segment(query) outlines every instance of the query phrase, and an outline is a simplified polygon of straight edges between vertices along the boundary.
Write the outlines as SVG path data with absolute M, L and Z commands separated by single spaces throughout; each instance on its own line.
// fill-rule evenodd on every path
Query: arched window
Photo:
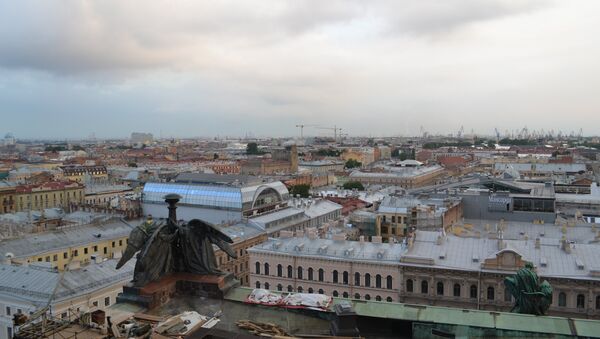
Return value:
M 314 291 L 312 287 L 309 287 L 308 289 L 308 293 L 312 293 L 310 294 L 314 293 Z
M 339 295 L 338 291 L 336 290 L 334 290 L 332 294 L 333 294 L 333 297 L 338 297 Z
M 494 287 L 490 286 L 487 289 L 487 299 L 490 300 L 494 300 L 495 296 L 495 292 Z
M 261 266 L 259 262 L 256 262 L 255 265 L 255 272 L 256 274 L 260 274 L 260 266 Z
M 324 271 L 323 269 L 319 269 L 318 272 L 318 280 L 322 282 L 323 280 L 324 282 Z
M 388 289 L 392 289 L 392 276 L 390 275 L 389 274 L 386 278 L 386 288 Z
M 297 279 L 303 279 L 303 268 L 300 266 L 298 266 L 297 271 Z
M 355 293 L 354 298 L 355 299 L 359 300 L 360 298 L 360 294 L 359 293 Z
M 387 297 L 386 300 L 388 302 L 392 302 L 393 301 L 391 297 Z
M 365 287 L 371 287 L 371 277 L 369 273 L 366 273 L 364 277 L 365 282 L 364 283 Z
M 265 282 L 264 287 L 264 289 L 269 290 L 270 288 L 270 284 L 267 282 Z
M 355 272 L 355 278 L 354 285 L 356 286 L 360 286 L 360 274 L 359 272 Z
M 377 295 L 375 299 L 377 301 L 382 301 L 382 300 L 381 296 Z
M 319 289 L 318 292 L 320 294 L 324 294 L 324 290 L 323 289 Z
M 343 292 L 342 296 L 344 297 L 342 298 L 348 298 L 348 292 Z
M 282 277 L 283 273 L 282 272 L 282 266 L 283 265 L 279 264 L 277 266 L 277 275 L 278 277 Z
M 411 279 L 407 279 L 406 284 L 406 290 L 407 292 L 411 292 L 412 294 L 414 286 L 413 285 L 413 280 Z
M 600 309 L 600 295 L 596 297 L 596 309 Z
M 567 302 L 566 301 L 566 293 L 562 292 L 560 292 L 558 298 L 558 306 L 561 307 L 566 307 Z
M 443 282 L 437 282 L 436 287 L 437 296 L 438 295 L 444 295 L 444 286 Z
M 364 298 L 366 299 L 364 300 L 370 300 L 371 298 L 369 294 L 366 294 Z
M 297 288 L 297 292 L 300 293 L 304 292 L 303 291 L 303 290 L 302 286 L 298 286 Z
M 577 297 L 576 302 L 577 300 L 577 308 L 581 309 L 585 308 L 585 296 L 582 294 L 578 294 Z
M 257 289 L 260 289 L 261 287 L 261 285 L 259 281 L 256 281 L 256 285 L 255 283 Z
M 284 290 L 283 289 L 283 288 L 282 284 L 278 284 L 277 286 L 277 290 L 280 291 Z
M 293 268 L 290 264 L 289 266 L 288 264 L 287 271 L 288 278 L 293 278 Z
M 308 280 L 312 280 L 311 281 L 314 279 L 313 276 L 313 269 L 314 268 L 310 267 L 308 269 Z
M 471 285 L 470 288 L 470 298 L 475 299 L 479 298 L 478 297 L 478 289 L 476 285 Z
M 510 291 L 506 286 L 504 289 L 504 301 L 507 302 L 511 302 L 512 300 L 512 295 Z
M 287 288 L 288 292 L 292 292 L 293 291 L 293 287 L 290 285 L 289 284 Z
M 460 284 L 456 283 L 453 286 L 453 296 L 456 297 L 460 297 L 461 293 L 461 288 Z
M 338 283 L 338 271 L 336 270 L 334 270 L 332 274 L 333 276 L 333 283 Z
M 377 274 L 376 277 L 376 288 L 381 288 L 382 283 L 382 279 L 381 275 Z
M 428 282 L 426 280 L 422 280 L 421 285 L 421 293 L 424 294 L 428 294 Z
M 346 286 L 349 282 L 349 275 L 347 271 L 344 271 L 343 274 L 343 284 L 346 284 Z
M 269 263 L 265 263 L 264 266 L 264 273 L 265 275 L 269 275 L 270 274 L 269 271 Z

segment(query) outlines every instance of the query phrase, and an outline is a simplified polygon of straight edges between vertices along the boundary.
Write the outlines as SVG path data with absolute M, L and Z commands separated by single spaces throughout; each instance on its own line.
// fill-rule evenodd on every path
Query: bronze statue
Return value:
M 515 304 L 510 312 L 539 315 L 545 315 L 552 301 L 552 286 L 545 280 L 540 283 L 539 279 L 534 270 L 533 264 L 529 262 L 513 276 L 504 278 L 504 283 L 507 288 L 515 299 Z
M 131 232 L 127 242 L 127 248 L 117 265 L 117 269 L 124 265 L 134 254 L 138 252 L 134 273 L 133 285 L 138 288 L 154 281 L 167 274 L 180 272 L 200 274 L 214 274 L 218 275 L 225 274 L 218 269 L 212 244 L 215 244 L 231 257 L 237 258 L 236 254 L 229 245 L 233 240 L 213 226 L 195 218 L 186 224 L 176 222 L 175 205 L 180 198 L 175 195 L 166 195 L 166 200 L 169 204 L 169 218 L 166 223 L 156 223 L 150 216 L 148 220 L 138 226 Z

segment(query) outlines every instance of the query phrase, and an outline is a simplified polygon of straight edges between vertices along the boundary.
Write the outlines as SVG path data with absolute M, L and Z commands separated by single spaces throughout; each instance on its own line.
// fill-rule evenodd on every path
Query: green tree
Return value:
M 361 167 L 362 165 L 362 163 L 354 159 L 350 159 L 346 161 L 345 166 L 345 167 L 350 169 L 353 168 Z
M 309 195 L 310 185 L 306 184 L 297 184 L 299 185 L 294 185 L 290 187 L 289 192 L 292 195 L 299 195 L 304 198 L 308 197 Z
M 128 167 L 138 167 L 137 163 L 132 161 L 133 162 L 130 162 L 128 163 Z
M 246 154 L 254 155 L 261 154 L 263 153 L 259 150 L 258 145 L 256 142 L 251 142 L 247 144 L 246 150 Z
M 363 187 L 362 183 L 355 181 L 350 181 L 345 183 L 344 182 L 343 188 L 346 189 L 351 190 L 356 188 L 357 190 L 362 191 L 364 190 L 364 185 Z

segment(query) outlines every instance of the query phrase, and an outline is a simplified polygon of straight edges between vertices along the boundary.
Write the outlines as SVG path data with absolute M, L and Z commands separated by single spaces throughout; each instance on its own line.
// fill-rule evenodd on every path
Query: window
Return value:
M 421 293 L 424 294 L 428 294 L 428 282 L 426 280 L 422 280 L 421 285 Z
M 84 254 L 88 254 L 88 249 L 86 246 L 84 249 Z
M 444 294 L 444 286 L 443 282 L 437 282 L 436 287 L 436 291 L 437 295 L 443 296 Z
M 359 300 L 360 298 L 360 294 L 359 293 L 355 293 L 354 298 L 355 299 Z
M 504 301 L 507 302 L 511 302 L 512 300 L 512 295 L 509 289 L 505 287 L 504 292 Z
M 282 277 L 282 266 L 283 265 L 279 264 L 277 266 L 277 275 L 278 277 Z
M 560 292 L 558 295 L 558 306 L 562 307 L 566 307 L 567 305 L 567 294 L 564 292 Z
M 460 284 L 456 283 L 455 283 L 453 287 L 453 296 L 456 297 L 460 297 L 461 293 L 461 288 Z
M 264 275 L 269 275 L 269 263 L 265 263 L 264 266 Z
M 333 281 L 334 283 L 338 283 L 338 272 L 339 271 L 335 270 L 333 272 Z
M 478 290 L 476 285 L 471 285 L 470 288 L 470 298 L 475 299 L 479 298 L 478 297 Z
M 297 292 L 300 293 L 304 292 L 303 291 L 303 290 L 302 286 L 298 286 L 297 288 Z
M 96 252 L 98 251 L 98 246 L 96 245 L 93 246 L 93 251 Z
M 346 284 L 346 286 L 349 282 L 349 275 L 347 271 L 344 271 L 343 274 L 343 284 Z
M 495 292 L 494 287 L 490 286 L 487 289 L 487 299 L 490 300 L 494 300 L 495 294 Z
M 115 246 L 115 241 L 111 241 L 113 242 L 111 244 L 114 249 Z
M 12 334 L 13 330 L 12 327 L 7 327 L 7 338 L 12 339 L 13 333 Z
M 282 284 L 278 284 L 277 286 L 277 290 L 280 291 L 284 290 L 283 289 L 283 288 Z
M 104 247 L 103 250 L 104 254 L 107 254 L 108 252 L 108 251 L 107 247 Z
M 122 246 L 123 244 L 122 238 L 120 241 L 119 239 L 119 246 Z
M 382 297 L 378 295 L 377 295 L 375 299 L 377 301 L 382 301 Z
M 386 278 L 386 288 L 388 289 L 392 289 L 392 276 L 390 275 L 389 274 Z
M 344 297 L 342 298 L 348 298 L 349 297 L 348 292 L 343 292 L 342 296 Z
M 8 305 L 6 308 L 6 315 L 9 316 L 11 315 L 11 309 Z
M 338 297 L 339 295 L 338 291 L 336 290 L 334 290 L 332 294 L 333 294 L 333 297 Z
M 369 294 L 366 294 L 364 298 L 366 300 L 370 300 L 371 298 Z
M 265 282 L 264 287 L 264 289 L 269 290 L 270 288 L 270 284 L 267 282 Z
M 260 274 L 260 266 L 261 266 L 259 262 L 255 262 L 255 272 L 256 274 Z
M 596 297 L 596 309 L 600 309 L 600 295 Z
M 92 303 L 93 307 L 98 307 L 98 301 L 95 301 Z
M 411 292 L 412 294 L 413 290 L 413 280 L 411 279 L 407 279 L 406 284 L 406 290 L 407 292 Z
M 46 256 L 45 259 L 46 262 L 50 262 L 50 256 Z
M 105 297 L 104 302 L 104 304 L 105 306 L 109 306 L 110 304 L 110 297 Z
M 323 289 L 319 289 L 318 292 L 320 294 L 324 294 L 324 290 Z
M 68 254 L 69 253 L 65 252 L 63 254 L 63 259 L 67 259 L 68 258 Z
M 578 294 L 577 297 L 576 302 L 577 300 L 577 308 L 580 309 L 581 309 L 585 308 L 585 296 L 582 294 Z
M 369 273 L 366 273 L 364 278 L 365 282 L 364 281 L 365 287 L 370 287 L 371 285 L 371 277 Z
M 388 302 L 392 302 L 393 301 L 391 297 L 387 297 L 386 300 Z
M 57 261 L 58 259 L 58 255 L 54 254 L 56 255 L 53 255 L 53 261 Z
M 73 256 L 78 256 L 78 250 L 77 249 L 73 251 Z
M 356 286 L 360 286 L 360 274 L 359 272 L 355 272 L 355 278 L 354 285 Z
M 289 284 L 287 288 L 288 292 L 292 292 L 293 291 L 293 287 L 290 285 Z
M 376 277 L 376 288 L 381 288 L 382 282 L 381 283 L 382 278 L 381 275 L 377 274 Z
M 290 264 L 289 266 L 288 264 L 287 271 L 288 278 L 293 278 L 293 268 Z
M 298 271 L 297 274 L 297 279 L 303 279 L 303 268 L 300 266 L 298 266 L 297 271 Z
M 312 293 L 310 294 L 314 293 L 314 291 L 312 287 L 311 286 L 308 290 L 308 293 Z
M 313 269 L 314 268 L 310 267 L 308 269 L 308 280 L 311 280 L 312 281 L 314 277 L 313 276 Z
M 318 280 L 322 282 L 323 280 L 324 282 L 324 271 L 323 269 L 319 269 L 318 272 Z

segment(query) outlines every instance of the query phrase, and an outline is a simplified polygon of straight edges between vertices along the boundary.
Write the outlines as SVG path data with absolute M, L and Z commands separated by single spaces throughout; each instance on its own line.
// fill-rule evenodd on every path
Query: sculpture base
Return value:
M 134 303 L 146 308 L 151 309 L 163 305 L 176 295 L 182 296 L 197 296 L 220 299 L 233 287 L 239 286 L 239 282 L 235 280 L 232 273 L 228 273 L 224 275 L 203 275 L 187 273 L 175 273 L 163 277 L 157 281 L 149 283 L 141 287 L 134 287 L 132 283 L 129 283 L 123 287 L 123 292 L 117 296 L 117 303 L 125 302 Z

